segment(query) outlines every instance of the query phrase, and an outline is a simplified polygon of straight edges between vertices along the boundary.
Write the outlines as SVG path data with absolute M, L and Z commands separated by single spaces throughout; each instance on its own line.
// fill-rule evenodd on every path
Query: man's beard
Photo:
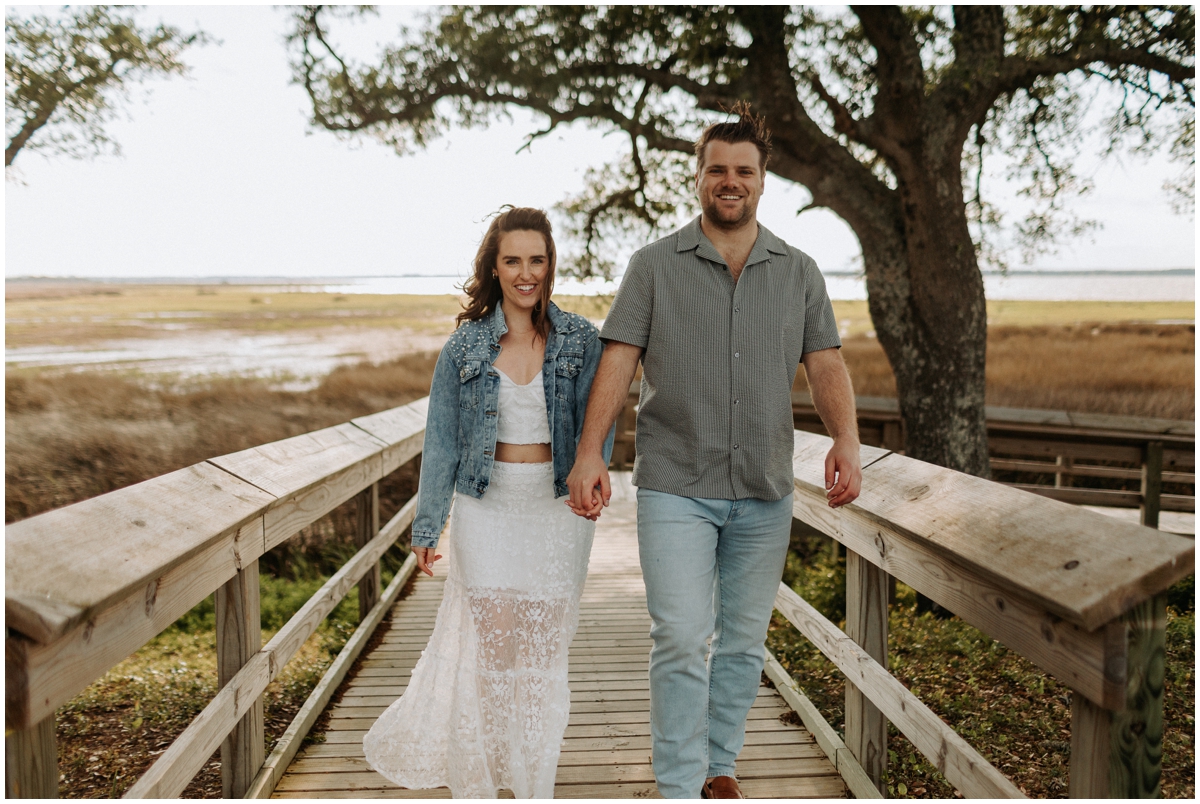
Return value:
M 732 230 L 740 228 L 753 219 L 755 213 L 744 198 L 739 212 L 733 213 L 732 217 L 727 214 L 721 214 L 715 196 L 710 203 L 703 206 L 703 211 L 707 219 L 720 228 Z

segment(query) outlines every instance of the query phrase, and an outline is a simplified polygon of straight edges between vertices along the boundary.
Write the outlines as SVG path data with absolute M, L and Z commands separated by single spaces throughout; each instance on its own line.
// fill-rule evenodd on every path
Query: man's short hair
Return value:
M 753 143 L 760 152 L 760 168 L 764 173 L 771 154 L 771 134 L 764 117 L 753 113 L 748 101 L 737 101 L 729 112 L 737 115 L 737 120 L 713 124 L 706 128 L 695 145 L 698 172 L 703 163 L 706 146 L 714 139 L 732 144 L 747 142 Z

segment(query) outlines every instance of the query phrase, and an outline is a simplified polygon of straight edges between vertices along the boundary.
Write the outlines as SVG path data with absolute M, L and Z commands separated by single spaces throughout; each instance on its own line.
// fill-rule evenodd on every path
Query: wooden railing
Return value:
M 219 746 L 225 796 L 268 795 L 306 733 L 411 571 L 411 557 L 384 594 L 379 595 L 378 560 L 412 521 L 415 500 L 379 528 L 377 482 L 421 451 L 427 399 L 353 422 L 219 458 L 12 525 L 6 529 L 6 785 L 10 797 L 54 796 L 57 786 L 53 712 L 209 595 L 216 593 L 220 692 L 128 792 L 127 797 L 176 797 Z M 886 770 L 886 719 L 890 719 L 965 795 L 1010 796 L 1020 792 L 886 671 L 888 573 L 910 585 L 1037 664 L 1073 689 L 1071 793 L 1096 796 L 1153 792 L 1158 781 L 1162 729 L 1163 589 L 1194 570 L 1193 541 L 1111 519 L 1013 488 L 925 464 L 879 448 L 863 447 L 864 492 L 856 503 L 834 512 L 824 505 L 823 464 L 828 438 L 795 432 L 795 516 L 848 548 L 847 634 L 783 586 L 776 607 L 841 668 L 848 678 L 846 744 L 878 787 Z M 265 646 L 259 646 L 257 558 L 337 506 L 357 496 L 359 550 Z M 356 582 L 360 590 L 360 626 L 269 757 L 264 758 L 261 694 L 297 649 Z M 789 685 L 777 665 L 768 665 L 778 684 Z
M 411 556 L 381 596 L 379 559 L 413 521 L 415 497 L 380 529 L 378 481 L 421 453 L 427 401 L 423 400 L 334 427 L 213 459 L 118 491 L 21 521 L 6 528 L 6 793 L 14 798 L 55 796 L 59 777 L 54 736 L 54 711 L 211 594 L 215 593 L 219 694 L 131 788 L 126 797 L 176 797 L 217 749 L 221 749 L 224 796 L 269 793 L 303 737 L 415 566 Z M 341 504 L 357 497 L 357 553 L 263 646 L 260 638 L 258 558 Z M 359 589 L 360 625 L 273 753 L 264 759 L 262 693 L 297 650 L 356 583 Z
M 1142 524 L 1158 528 L 1160 511 L 1195 512 L 1195 423 L 1190 421 L 988 406 L 986 416 L 992 471 L 1019 488 L 1073 504 L 1140 508 Z M 861 396 L 856 399 L 862 443 L 903 453 L 906 438 L 896 399 Z M 797 429 L 825 433 L 808 393 L 793 393 L 793 416 Z M 1099 480 L 1137 484 L 1137 490 L 1095 487 Z M 1163 493 L 1164 484 L 1190 488 L 1190 493 Z M 1052 482 L 1035 482 L 1040 478 L 1052 478 Z
M 927 464 L 877 447 L 863 446 L 863 492 L 853 504 L 834 511 L 827 506 L 824 485 L 824 458 L 832 442 L 825 436 L 796 431 L 794 517 L 843 544 L 847 550 L 846 633 L 781 583 L 775 607 L 847 676 L 845 742 L 879 790 L 883 789 L 887 761 L 886 728 L 888 719 L 967 797 L 1019 797 L 1022 793 L 887 671 L 888 575 L 911 586 L 1034 663 L 1072 689 L 1070 780 L 1072 797 L 1140 797 L 1158 794 L 1161 765 L 1165 647 L 1165 589 L 1194 571 L 1194 540 L 1113 519 L 1018 489 Z

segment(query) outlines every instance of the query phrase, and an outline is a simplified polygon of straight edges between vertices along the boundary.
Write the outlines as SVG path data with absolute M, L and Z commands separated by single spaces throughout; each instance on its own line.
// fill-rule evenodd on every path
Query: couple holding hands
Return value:
M 736 119 L 708 127 L 697 143 L 696 191 L 703 212 L 696 220 L 633 255 L 602 330 L 550 302 L 557 256 L 549 222 L 540 210 L 512 207 L 492 220 L 478 251 L 458 327 L 441 352 L 432 382 L 412 546 L 421 570 L 432 576 L 438 539 L 450 513 L 450 569 L 435 629 L 403 696 L 384 713 L 363 740 L 369 765 L 400 786 L 419 789 L 448 786 L 455 797 L 493 797 L 504 787 L 519 797 L 551 798 L 568 711 L 567 653 L 575 631 L 595 526 L 610 496 L 608 464 L 616 421 L 640 361 L 643 367 L 633 482 L 637 489 L 639 554 L 652 624 L 649 670 L 653 767 L 659 791 L 668 798 L 741 798 L 734 771 L 764 663 L 764 641 L 787 551 L 792 515 L 792 383 L 803 361 L 816 406 L 835 442 L 825 462 L 829 505 L 836 507 L 856 499 L 861 481 L 854 399 L 824 281 L 812 259 L 757 224 L 756 213 L 771 147 L 763 119 L 739 108 Z

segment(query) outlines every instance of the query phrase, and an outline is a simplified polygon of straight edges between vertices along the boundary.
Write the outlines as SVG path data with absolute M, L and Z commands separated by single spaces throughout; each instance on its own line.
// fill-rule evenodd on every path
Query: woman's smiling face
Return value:
M 496 273 L 502 292 L 506 313 L 512 313 L 518 310 L 528 310 L 531 314 L 533 309 L 542 299 L 544 286 L 548 279 L 549 258 L 546 242 L 540 233 L 528 230 L 517 230 L 501 234 L 496 267 Z

